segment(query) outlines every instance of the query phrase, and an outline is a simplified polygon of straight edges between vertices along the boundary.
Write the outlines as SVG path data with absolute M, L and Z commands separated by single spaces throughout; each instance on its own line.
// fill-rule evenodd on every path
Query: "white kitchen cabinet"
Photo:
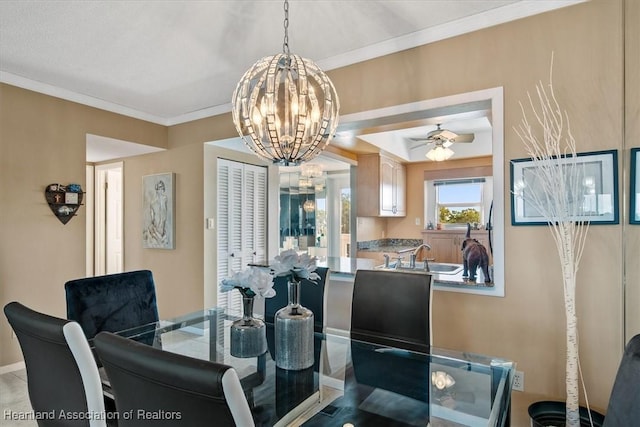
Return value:
M 404 165 L 387 156 L 379 154 L 367 154 L 358 156 L 357 186 L 358 192 L 357 216 L 402 217 L 406 215 L 406 173 Z

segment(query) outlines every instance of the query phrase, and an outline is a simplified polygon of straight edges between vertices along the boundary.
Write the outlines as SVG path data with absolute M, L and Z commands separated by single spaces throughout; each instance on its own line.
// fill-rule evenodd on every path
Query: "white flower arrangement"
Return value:
M 254 297 L 271 298 L 276 294 L 273 288 L 273 275 L 266 270 L 258 267 L 250 267 L 242 271 L 234 273 L 231 277 L 223 279 L 220 284 L 220 289 L 223 293 L 234 289 L 238 289 L 244 297 Z
M 311 257 L 306 253 L 298 255 L 297 251 L 292 249 L 284 251 L 279 255 L 275 257 L 275 262 L 270 266 L 274 276 L 290 276 L 292 280 L 298 281 L 306 279 L 316 284 L 320 277 L 315 271 L 316 269 L 316 257 Z

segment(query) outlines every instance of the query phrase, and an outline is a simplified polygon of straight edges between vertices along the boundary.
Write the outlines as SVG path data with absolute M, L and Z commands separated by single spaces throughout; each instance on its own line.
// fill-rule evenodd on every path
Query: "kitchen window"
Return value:
M 426 214 L 425 224 L 464 224 L 468 223 L 480 225 L 484 224 L 488 218 L 488 209 L 491 202 L 491 194 L 492 176 L 484 177 L 445 179 L 426 181 L 426 193 L 425 198 L 427 205 L 425 210 Z

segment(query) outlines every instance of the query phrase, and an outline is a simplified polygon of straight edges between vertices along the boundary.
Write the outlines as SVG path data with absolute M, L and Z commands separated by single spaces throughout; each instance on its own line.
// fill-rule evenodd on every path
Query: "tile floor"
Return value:
M 0 426 L 5 427 L 36 427 L 38 423 L 34 420 L 28 420 L 12 419 L 12 417 L 22 417 L 30 415 L 32 409 L 29 401 L 26 377 L 26 371 L 23 369 L 6 373 L 0 375 Z

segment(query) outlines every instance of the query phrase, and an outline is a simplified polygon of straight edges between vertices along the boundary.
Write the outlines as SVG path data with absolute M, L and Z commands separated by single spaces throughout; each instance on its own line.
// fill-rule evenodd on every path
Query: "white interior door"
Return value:
M 123 205 L 122 201 L 123 197 L 122 187 L 122 167 L 107 170 L 107 186 L 106 197 L 107 201 L 106 205 L 107 213 L 106 217 L 107 223 L 106 230 L 106 274 L 118 273 L 123 271 L 123 241 L 122 236 L 123 232 L 122 227 Z
M 95 166 L 95 217 L 94 222 L 95 226 L 94 275 L 114 274 L 123 271 L 123 194 L 122 187 L 123 178 L 122 173 L 123 167 L 121 162 Z

